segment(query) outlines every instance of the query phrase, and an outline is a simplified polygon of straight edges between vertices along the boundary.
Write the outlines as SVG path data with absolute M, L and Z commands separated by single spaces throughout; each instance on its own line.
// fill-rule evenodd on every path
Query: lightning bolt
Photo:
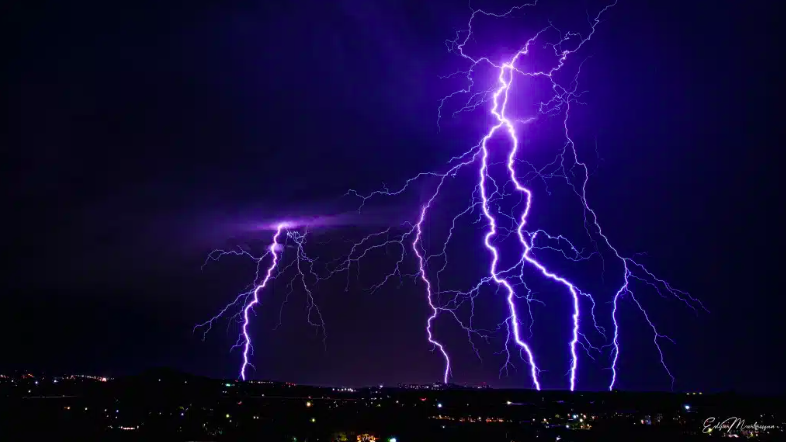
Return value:
M 472 27 L 474 19 L 481 16 L 504 18 L 523 8 L 536 6 L 537 2 L 516 6 L 501 14 L 477 10 L 473 11 L 465 31 L 459 31 L 455 39 L 447 42 L 448 49 L 470 62 L 470 68 L 464 72 L 470 86 L 445 97 L 440 104 L 437 121 L 442 117 L 442 108 L 446 101 L 460 94 L 471 94 L 463 106 L 453 113 L 454 118 L 458 113 L 474 110 L 487 101 L 490 93 L 492 103 L 490 112 L 497 122 L 482 139 L 481 148 L 483 153 L 479 179 L 484 212 L 490 226 L 484 243 L 493 255 L 490 273 L 495 282 L 504 286 L 508 293 L 507 298 L 514 341 L 526 353 L 535 387 L 540 388 L 537 377 L 538 370 L 529 346 L 521 339 L 514 297 L 514 290 L 506 280 L 497 276 L 496 268 L 499 257 L 497 250 L 490 241 L 497 233 L 497 221 L 489 209 L 489 203 L 485 193 L 485 182 L 488 178 L 488 142 L 500 129 L 507 134 L 510 147 L 507 163 L 510 180 L 516 191 L 525 195 L 525 206 L 516 229 L 523 251 L 522 262 L 535 267 L 543 276 L 559 283 L 567 289 L 573 301 L 570 377 L 570 389 L 575 390 L 578 361 L 576 345 L 580 343 L 580 311 L 579 296 L 586 296 L 593 302 L 592 317 L 596 330 L 605 337 L 605 332 L 596 324 L 594 312 L 595 302 L 589 294 L 583 293 L 571 282 L 549 270 L 535 259 L 532 253 L 535 237 L 540 231 L 529 233 L 525 229 L 532 202 L 532 192 L 521 184 L 515 168 L 520 143 L 516 131 L 516 123 L 531 123 L 535 118 L 514 121 L 505 114 L 509 103 L 509 94 L 515 75 L 548 79 L 554 95 L 548 100 L 539 104 L 539 113 L 543 115 L 555 115 L 564 108 L 563 130 L 566 142 L 559 156 L 550 165 L 557 165 L 549 174 L 534 168 L 536 175 L 542 179 L 562 177 L 578 197 L 584 209 L 584 226 L 597 250 L 597 236 L 623 265 L 623 282 L 613 299 L 612 321 L 614 325 L 610 389 L 614 388 L 617 376 L 616 365 L 620 354 L 619 331 L 617 320 L 618 301 L 625 294 L 630 296 L 654 332 L 654 343 L 660 356 L 660 360 L 673 385 L 674 379 L 664 360 L 663 352 L 658 342 L 659 338 L 671 339 L 659 333 L 646 311 L 630 290 L 630 279 L 634 278 L 654 288 L 663 296 L 660 287 L 695 310 L 697 305 L 707 311 L 700 302 L 686 293 L 673 288 L 669 283 L 657 277 L 645 267 L 631 258 L 622 256 L 603 232 L 595 212 L 588 204 L 586 190 L 589 174 L 586 164 L 579 160 L 575 145 L 569 134 L 568 121 L 571 103 L 576 103 L 581 93 L 577 93 L 579 68 L 570 88 L 562 87 L 553 75 L 562 69 L 570 55 L 576 52 L 592 38 L 603 14 L 616 5 L 616 1 L 603 7 L 590 22 L 590 31 L 586 36 L 573 32 L 563 33 L 551 24 L 538 32 L 504 63 L 495 63 L 487 57 L 473 58 L 464 51 L 466 45 L 473 36 Z M 561 35 L 557 43 L 545 43 L 553 48 L 557 61 L 551 69 L 531 72 L 519 68 L 520 60 L 528 55 L 531 44 L 551 29 Z M 488 64 L 499 71 L 497 88 L 478 92 L 474 90 L 473 74 L 480 64 Z M 578 189 L 572 179 L 579 168 L 581 183 Z M 556 237 L 565 241 L 579 257 L 576 247 L 562 236 Z M 631 270 L 635 268 L 642 274 L 637 277 Z M 567 45 L 572 41 L 577 41 L 570 49 Z M 572 165 L 565 162 L 572 159 Z
M 673 387 L 675 379 L 666 363 L 661 341 L 674 341 L 660 332 L 631 288 L 634 282 L 655 291 L 659 296 L 676 298 L 694 310 L 706 310 L 701 302 L 657 276 L 638 261 L 619 252 L 602 229 L 597 214 L 588 203 L 587 190 L 590 173 L 587 164 L 581 161 L 569 130 L 570 106 L 581 103 L 578 81 L 584 61 L 580 63 L 570 83 L 562 85 L 555 74 L 565 71 L 568 60 L 591 40 L 602 18 L 617 2 L 609 3 L 586 21 L 590 27 L 586 33 L 563 32 L 550 22 L 500 63 L 490 57 L 470 55 L 466 45 L 476 38 L 472 25 L 481 18 L 501 20 L 513 17 L 514 13 L 537 6 L 537 1 L 496 13 L 473 8 L 465 29 L 458 31 L 454 39 L 446 41 L 447 49 L 467 62 L 470 67 L 441 78 L 465 77 L 468 85 L 439 100 L 436 120 L 439 127 L 448 104 L 463 95 L 466 99 L 450 116 L 486 109 L 492 123 L 476 145 L 449 160 L 444 172 L 423 172 L 407 180 L 397 189 L 384 188 L 365 194 L 351 189 L 345 194 L 359 199 L 358 212 L 362 212 L 367 202 L 378 197 L 400 197 L 424 180 L 433 187 L 426 192 L 415 219 L 365 236 L 352 243 L 344 256 L 316 268 L 317 262 L 305 253 L 307 233 L 285 223 L 279 224 L 267 253 L 258 258 L 243 250 L 215 251 L 208 256 L 208 261 L 227 255 L 246 256 L 258 262 L 253 290 L 240 294 L 214 317 L 196 327 L 209 332 L 215 321 L 241 306 L 235 316 L 243 325 L 236 347 L 243 347 L 242 379 L 246 379 L 249 356 L 253 349 L 248 331 L 249 313 L 259 301 L 259 294 L 273 277 L 281 256 L 276 252 L 283 231 L 296 250 L 294 260 L 275 274 L 295 269 L 284 304 L 298 281 L 307 295 L 307 321 L 324 332 L 325 325 L 310 288 L 339 274 L 346 274 L 346 291 L 350 288 L 352 271 L 359 275 L 361 261 L 376 253 L 394 254 L 391 269 L 378 283 L 361 289 L 374 293 L 394 279 L 423 284 L 429 313 L 424 327 L 427 340 L 443 360 L 442 381 L 448 383 L 453 371 L 447 348 L 435 335 L 434 322 L 442 315 L 452 318 L 464 331 L 476 355 L 481 358 L 474 339 L 488 340 L 496 333 L 505 333 L 505 363 L 500 370 L 500 376 L 514 365 L 509 347 L 515 345 L 522 360 L 528 365 L 532 386 L 540 391 L 539 367 L 530 343 L 533 338 L 533 303 L 544 304 L 527 285 L 524 271 L 529 269 L 559 287 L 570 299 L 570 328 L 566 351 L 569 355 L 567 378 L 571 391 L 575 390 L 579 377 L 579 346 L 594 360 L 593 352 L 604 354 L 609 349 L 610 391 L 618 383 L 618 360 L 621 356 L 619 317 L 624 299 L 630 299 L 653 331 L 653 343 Z M 588 253 L 577 247 L 565 236 L 551 234 L 543 228 L 529 229 L 529 218 L 535 199 L 529 183 L 536 179 L 546 184 L 554 180 L 565 182 L 582 206 L 584 229 L 593 249 Z M 610 255 L 622 265 L 621 284 L 611 297 L 609 317 L 614 329 L 610 339 L 597 320 L 595 299 L 567 277 L 548 267 L 537 258 L 541 251 L 551 251 L 574 263 L 599 258 L 606 270 L 605 256 Z M 484 229 L 483 244 L 490 257 L 488 274 L 467 290 L 444 288 L 440 276 L 449 265 L 448 252 L 458 220 L 470 216 Z M 444 187 L 471 165 L 476 165 L 476 181 L 467 206 L 453 217 L 445 240 L 436 252 L 430 254 L 423 242 L 425 223 Z M 561 116 L 564 142 L 553 161 L 540 168 L 522 158 L 520 132 L 540 120 Z M 504 298 L 507 314 L 494 330 L 477 329 L 473 323 L 475 302 L 482 287 L 494 285 Z M 520 77 L 543 83 L 552 96 L 537 103 L 535 114 L 520 119 L 510 115 L 511 88 Z M 527 70 L 530 50 L 536 43 L 553 51 L 553 61 L 547 69 Z M 518 260 L 509 267 L 502 266 L 499 244 L 512 236 L 517 238 Z M 480 66 L 496 71 L 496 81 L 484 89 L 476 83 Z M 527 307 L 528 337 L 523 331 L 525 320 L 517 305 L 523 300 Z M 518 202 L 506 214 L 501 203 L 518 197 Z M 596 347 L 588 335 L 592 330 L 605 344 Z M 407 255 L 411 251 L 415 256 L 415 268 L 408 271 Z M 495 176 L 492 167 L 504 164 L 505 174 Z M 469 307 L 469 320 L 459 316 L 459 309 Z M 262 263 L 270 261 L 261 283 Z M 492 157 L 502 154 L 506 160 L 495 163 Z M 523 164 L 529 169 L 522 175 L 518 169 Z M 583 310 L 583 302 L 592 306 Z
M 307 275 L 319 280 L 319 276 L 315 273 L 313 267 L 315 259 L 309 258 L 304 249 L 307 235 L 296 230 L 286 230 L 292 225 L 286 222 L 282 222 L 277 224 L 270 244 L 262 256 L 256 257 L 246 250 L 213 250 L 205 261 L 217 260 L 224 256 L 230 255 L 247 257 L 256 262 L 256 273 L 252 289 L 240 294 L 217 314 L 208 320 L 194 327 L 194 331 L 204 328 L 203 341 L 215 322 L 227 314 L 231 309 L 240 307 L 231 319 L 239 321 L 241 330 L 236 343 L 232 348 L 241 347 L 243 360 L 240 371 L 240 378 L 246 380 L 248 367 L 255 368 L 249 359 L 253 352 L 252 340 L 248 330 L 250 323 L 249 315 L 259 301 L 260 294 L 271 282 L 278 275 L 293 267 L 297 270 L 288 285 L 289 289 L 282 307 L 287 303 L 295 282 L 300 281 L 307 295 L 307 320 L 310 325 L 317 327 L 323 331 L 323 340 L 327 338 L 324 332 L 325 326 L 320 310 L 314 300 L 313 294 L 307 283 Z M 281 243 L 282 234 L 285 235 L 286 241 L 293 240 L 296 251 L 293 261 L 283 268 L 278 268 L 287 242 Z M 262 267 L 269 256 L 269 263 L 266 269 Z M 312 321 L 312 317 L 319 319 L 318 323 Z M 260 276 L 264 271 L 264 277 Z

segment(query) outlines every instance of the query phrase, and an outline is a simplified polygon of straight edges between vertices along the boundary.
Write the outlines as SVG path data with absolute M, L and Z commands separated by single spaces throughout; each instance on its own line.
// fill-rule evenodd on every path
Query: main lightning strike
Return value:
M 588 205 L 586 191 L 589 174 L 586 164 L 580 161 L 572 139 L 569 135 L 567 123 L 571 103 L 580 95 L 576 93 L 577 81 L 575 77 L 573 90 L 566 90 L 556 82 L 553 74 L 562 68 L 569 55 L 575 52 L 591 39 L 602 16 L 607 10 L 616 5 L 616 0 L 602 9 L 591 22 L 591 30 L 586 37 L 573 33 L 563 34 L 559 42 L 550 45 L 558 58 L 557 65 L 547 71 L 525 72 L 515 67 L 519 58 L 527 55 L 531 43 L 547 30 L 555 28 L 551 25 L 543 29 L 532 38 L 508 61 L 498 66 L 486 57 L 475 59 L 465 54 L 464 48 L 472 35 L 472 21 L 477 15 L 506 17 L 516 10 L 529 6 L 535 6 L 535 3 L 515 7 L 502 14 L 487 13 L 481 10 L 473 11 L 463 40 L 459 41 L 460 35 L 448 45 L 450 50 L 471 61 L 471 67 L 466 73 L 470 86 L 458 93 L 472 93 L 466 104 L 453 114 L 476 109 L 483 101 L 488 92 L 472 92 L 472 73 L 479 63 L 488 63 L 499 70 L 499 87 L 492 95 L 492 113 L 498 122 L 483 139 L 484 163 L 481 169 L 481 189 L 485 178 L 486 143 L 497 130 L 506 128 L 512 145 L 507 165 L 510 173 L 510 180 L 518 191 L 526 194 L 526 206 L 519 223 L 517 232 L 524 251 L 522 259 L 537 268 L 543 275 L 564 285 L 571 293 L 573 300 L 573 321 L 572 340 L 570 344 L 571 357 L 570 386 L 574 390 L 577 365 L 576 345 L 579 341 L 579 295 L 590 296 L 581 292 L 569 281 L 549 271 L 531 256 L 535 235 L 530 233 L 528 241 L 524 230 L 533 195 L 517 178 L 514 165 L 519 144 L 513 122 L 505 114 L 508 102 L 508 96 L 514 73 L 532 77 L 545 77 L 550 81 L 554 95 L 548 102 L 541 102 L 540 113 L 550 115 L 564 106 L 564 132 L 566 140 L 559 165 L 559 176 L 564 178 L 582 203 L 585 215 L 584 224 L 594 244 L 593 234 L 597 235 L 623 264 L 623 283 L 613 298 L 612 320 L 614 324 L 614 332 L 611 370 L 613 375 L 608 389 L 613 389 L 617 377 L 616 366 L 619 355 L 619 329 L 616 319 L 618 301 L 625 293 L 631 297 L 655 333 L 654 342 L 660 356 L 660 361 L 674 384 L 674 378 L 664 361 L 663 353 L 658 343 L 659 338 L 671 339 L 659 333 L 646 312 L 629 287 L 629 278 L 635 278 L 655 288 L 660 295 L 658 284 L 671 294 L 694 309 L 693 302 L 704 308 L 699 301 L 684 292 L 674 289 L 665 281 L 656 277 L 642 265 L 630 258 L 622 256 L 611 244 L 599 225 L 597 215 Z M 580 192 L 571 180 L 565 162 L 566 153 L 571 153 L 574 164 L 584 172 Z M 484 204 L 484 210 L 489 220 L 490 230 L 486 238 L 486 246 L 493 251 L 492 276 L 497 260 L 497 253 L 487 240 L 495 234 L 495 220 L 485 209 L 488 204 Z M 529 348 L 519 340 L 518 331 L 514 324 L 514 338 L 529 356 L 533 379 L 537 388 L 536 370 Z M 575 37 L 580 37 L 579 43 L 572 49 L 562 49 L 563 44 Z M 508 301 L 512 319 L 516 317 L 511 288 L 506 285 L 510 294 Z M 634 276 L 630 269 L 631 265 L 644 273 L 643 277 Z M 439 110 L 448 98 L 452 98 L 455 93 L 443 98 Z M 536 170 L 537 175 L 545 179 L 543 174 Z M 587 214 L 591 215 L 591 224 L 587 218 Z M 593 299 L 593 319 L 594 323 L 594 303 Z M 504 97 L 500 105 L 500 96 Z M 552 177 L 558 174 L 554 171 Z

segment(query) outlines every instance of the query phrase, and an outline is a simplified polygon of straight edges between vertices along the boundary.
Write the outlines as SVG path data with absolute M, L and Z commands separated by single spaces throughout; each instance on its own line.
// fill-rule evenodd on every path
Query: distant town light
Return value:
M 442 404 L 440 403 L 438 403 L 437 406 L 437 408 L 442 408 Z
M 507 405 L 511 405 L 513 403 L 511 401 L 507 401 L 506 403 Z
M 315 423 L 316 419 L 312 417 L 311 420 L 312 423 Z
M 308 401 L 307 403 L 306 401 L 306 407 L 312 407 L 312 402 Z
M 684 406 L 685 410 L 690 410 L 690 405 L 685 404 L 687 405 Z

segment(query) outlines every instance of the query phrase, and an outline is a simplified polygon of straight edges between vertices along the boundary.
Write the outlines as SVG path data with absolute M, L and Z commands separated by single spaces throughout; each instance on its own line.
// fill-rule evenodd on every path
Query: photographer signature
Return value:
M 737 417 L 730 417 L 719 422 L 715 417 L 708 417 L 703 424 L 703 433 L 709 433 L 713 431 L 738 432 L 746 431 L 753 432 L 761 432 L 775 429 L 775 425 L 764 425 L 757 422 L 750 424 L 746 424 L 745 420 Z

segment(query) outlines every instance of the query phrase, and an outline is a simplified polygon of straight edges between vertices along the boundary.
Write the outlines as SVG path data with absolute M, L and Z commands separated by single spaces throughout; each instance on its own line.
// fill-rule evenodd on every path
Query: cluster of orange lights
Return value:
M 455 418 L 450 416 L 440 415 L 430 417 L 433 419 L 442 420 L 454 420 L 459 422 L 482 423 L 504 423 L 509 421 L 502 418 L 490 417 L 483 418 L 481 417 L 466 417 Z
M 105 382 L 109 381 L 107 377 L 94 376 L 90 375 L 70 375 L 66 377 L 65 378 L 65 379 L 72 380 L 78 379 L 78 378 L 95 380 L 96 381 Z M 27 375 L 31 377 L 33 376 L 31 375 Z

